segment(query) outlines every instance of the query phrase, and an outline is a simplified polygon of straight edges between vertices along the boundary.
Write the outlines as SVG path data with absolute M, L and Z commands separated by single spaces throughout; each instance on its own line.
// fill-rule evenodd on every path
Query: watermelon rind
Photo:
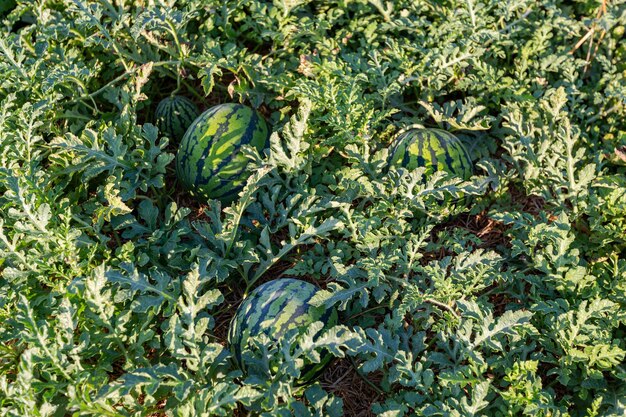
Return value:
M 301 334 L 307 331 L 309 325 L 320 320 L 324 325 L 323 330 L 334 326 L 338 319 L 336 309 L 322 306 L 317 307 L 308 303 L 319 290 L 316 286 L 307 282 L 293 278 L 280 278 L 262 284 L 249 294 L 240 305 L 230 324 L 228 339 L 236 361 L 240 368 L 245 372 L 247 367 L 243 361 L 242 354 L 243 350 L 251 348 L 248 344 L 249 338 L 263 334 L 269 337 L 272 341 L 277 342 L 288 330 L 297 329 Z M 326 352 L 321 357 L 320 363 L 308 364 L 301 370 L 300 382 L 305 383 L 315 378 L 332 359 L 332 355 Z
M 454 176 L 467 180 L 473 175 L 473 164 L 470 156 L 462 142 L 452 133 L 439 129 L 429 128 L 431 129 L 410 129 L 397 136 L 392 146 L 389 158 L 389 166 L 401 166 L 409 170 L 413 170 L 419 167 L 426 168 L 425 174 L 429 176 L 436 171 L 444 171 Z
M 194 196 L 202 200 L 216 199 L 226 203 L 233 201 L 244 186 L 250 174 L 247 170 L 249 161 L 241 151 L 243 145 L 252 146 L 260 152 L 269 147 L 270 130 L 264 119 L 256 110 L 241 104 L 226 103 L 212 107 L 200 115 L 187 130 L 181 141 L 177 152 L 176 161 L 177 176 L 181 184 Z
M 174 95 L 166 98 L 160 101 L 155 111 L 155 123 L 162 135 L 166 136 L 176 141 L 180 141 L 188 128 L 199 115 L 200 113 L 199 109 L 191 100 L 186 97 L 178 95 Z

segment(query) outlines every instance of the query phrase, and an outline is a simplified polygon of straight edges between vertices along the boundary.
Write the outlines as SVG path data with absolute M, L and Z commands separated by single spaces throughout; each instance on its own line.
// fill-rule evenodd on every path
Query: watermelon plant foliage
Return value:
M 626 84 L 625 48 L 626 4 L 623 0 L 573 1 L 410 1 L 352 0 L 348 1 L 170 0 L 123 2 L 107 0 L 17 0 L 0 11 L 0 416 L 342 416 L 623 416 L 626 411 Z M 238 103 L 257 110 L 272 127 L 268 150 L 242 145 L 240 156 L 248 161 L 245 182 L 231 202 L 195 201 L 177 180 L 174 158 L 178 148 L 153 122 L 154 108 L 174 90 L 205 109 L 222 103 Z M 338 310 L 340 323 L 325 330 L 321 321 L 283 335 L 278 345 L 262 334 L 248 341 L 262 357 L 246 376 L 237 366 L 227 339 L 228 323 L 244 296 L 263 283 L 286 275 L 321 286 L 310 304 Z M 391 145 L 398 132 L 413 125 L 450 131 L 463 143 L 475 167 L 470 178 L 402 166 L 388 168 Z M 307 363 L 318 363 L 325 353 L 336 358 L 325 375 L 305 386 L 298 383 Z M 447 203 L 471 195 L 468 206 Z M 362 381 L 363 392 L 353 393 L 354 381 Z

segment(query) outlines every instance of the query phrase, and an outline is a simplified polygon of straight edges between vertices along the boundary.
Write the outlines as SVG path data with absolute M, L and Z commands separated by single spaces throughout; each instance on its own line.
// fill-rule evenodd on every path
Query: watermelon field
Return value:
M 626 0 L 0 0 L 0 417 L 289 417 L 531 416 L 536 417 L 626 417 Z

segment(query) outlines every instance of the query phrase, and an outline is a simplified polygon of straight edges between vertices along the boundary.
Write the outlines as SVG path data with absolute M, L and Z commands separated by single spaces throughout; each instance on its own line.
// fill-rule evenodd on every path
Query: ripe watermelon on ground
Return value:
M 420 167 L 426 167 L 426 176 L 436 171 L 442 170 L 468 181 L 473 172 L 473 164 L 468 152 L 462 142 L 455 135 L 440 129 L 411 129 L 399 135 L 392 146 L 389 158 L 389 165 L 405 167 L 410 170 Z
M 318 307 L 312 306 L 309 302 L 319 289 L 315 286 L 302 280 L 290 278 L 281 278 L 262 284 L 249 294 L 241 304 L 231 322 L 228 337 L 229 343 L 239 366 L 245 372 L 248 366 L 243 362 L 242 351 L 249 348 L 248 341 L 250 337 L 264 334 L 274 341 L 278 341 L 288 330 L 297 328 L 301 334 L 306 332 L 309 325 L 317 321 L 324 323 L 324 329 L 330 328 L 338 322 L 337 313 L 334 308 Z M 308 364 L 301 372 L 300 382 L 304 383 L 314 379 L 333 358 L 329 353 L 325 352 L 321 357 L 320 363 Z
M 217 199 L 223 202 L 233 201 L 245 184 L 250 174 L 247 170 L 249 160 L 241 152 L 242 145 L 250 145 L 260 152 L 269 146 L 270 131 L 264 119 L 255 109 L 239 104 L 220 104 L 207 110 L 194 121 L 183 137 L 177 152 L 176 165 L 178 179 L 195 197 L 207 199 Z
M 155 113 L 156 127 L 165 135 L 177 141 L 180 141 L 188 128 L 198 116 L 200 113 L 198 107 L 189 99 L 183 96 L 175 95 L 161 100 L 157 106 Z

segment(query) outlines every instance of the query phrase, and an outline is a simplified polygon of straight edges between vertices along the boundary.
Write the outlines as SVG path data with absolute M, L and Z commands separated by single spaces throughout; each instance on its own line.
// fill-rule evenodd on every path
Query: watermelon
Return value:
M 156 125 L 161 133 L 168 137 L 177 141 L 181 140 L 187 129 L 193 122 L 197 118 L 200 113 L 196 105 L 190 100 L 183 96 L 174 95 L 161 100 L 157 106 L 155 114 Z
M 230 324 L 228 339 L 236 361 L 240 367 L 245 372 L 247 367 L 242 358 L 242 351 L 249 348 L 248 343 L 249 337 L 264 334 L 276 343 L 289 330 L 297 328 L 300 333 L 304 333 L 310 324 L 319 321 L 325 324 L 324 329 L 330 328 L 337 323 L 337 312 L 334 308 L 315 307 L 308 303 L 319 290 L 315 285 L 293 278 L 281 278 L 262 284 L 249 294 L 240 305 Z M 305 383 L 316 377 L 330 361 L 333 357 L 326 351 L 321 357 L 320 363 L 308 364 L 301 370 L 300 382 Z
M 452 134 L 446 131 L 438 129 L 411 129 L 397 136 L 391 150 L 389 158 L 389 164 L 395 166 L 401 166 L 410 170 L 420 167 L 425 167 L 427 176 L 438 170 L 443 170 L 454 176 L 467 180 L 471 177 L 473 170 L 473 165 L 469 154 L 460 140 Z
M 241 151 L 242 145 L 250 145 L 260 152 L 268 147 L 270 131 L 264 119 L 257 111 L 240 104 L 221 104 L 207 110 L 195 120 L 184 135 L 177 152 L 176 165 L 178 179 L 195 197 L 202 199 L 217 199 L 223 202 L 229 202 L 234 200 L 245 184 L 250 174 L 246 169 L 249 161 Z

